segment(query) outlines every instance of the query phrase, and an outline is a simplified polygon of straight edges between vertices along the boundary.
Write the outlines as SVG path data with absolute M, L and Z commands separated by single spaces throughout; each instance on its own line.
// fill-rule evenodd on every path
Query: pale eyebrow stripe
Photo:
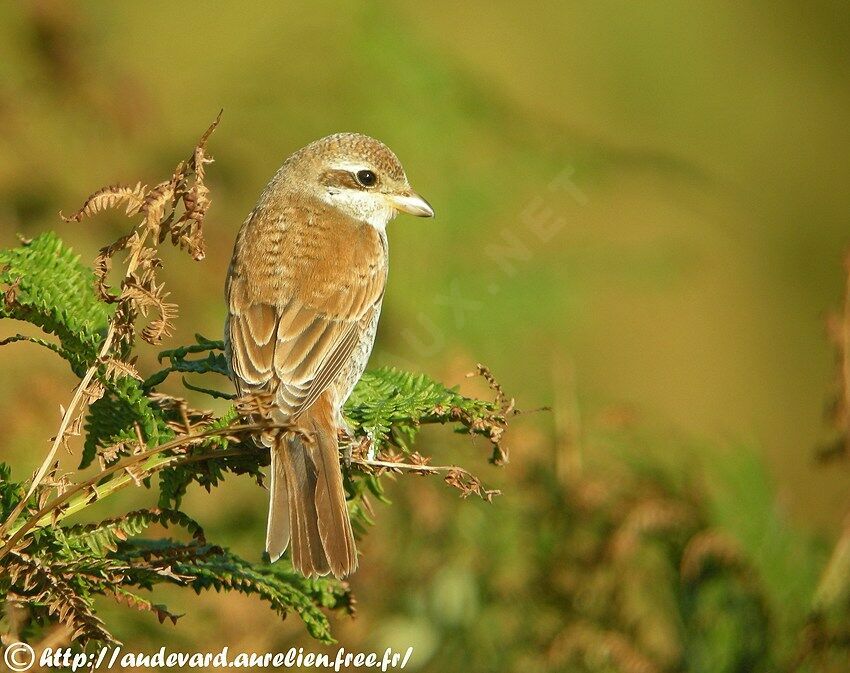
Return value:
M 332 169 L 349 171 L 352 172 L 356 172 L 360 170 L 366 170 L 375 171 L 370 166 L 360 163 L 343 161 L 332 164 L 330 166 Z

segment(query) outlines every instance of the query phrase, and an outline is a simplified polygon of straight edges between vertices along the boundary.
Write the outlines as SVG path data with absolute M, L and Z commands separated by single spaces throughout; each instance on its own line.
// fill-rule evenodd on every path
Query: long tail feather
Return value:
M 317 469 L 315 500 L 319 535 L 331 570 L 335 576 L 342 577 L 355 571 L 357 566 L 357 554 L 345 497 L 342 474 L 339 461 L 339 452 L 336 428 L 333 421 L 333 416 L 325 417 L 317 416 L 312 419 L 312 428 L 315 439 L 315 461 Z
M 273 446 L 271 450 L 270 482 L 269 487 L 269 506 L 266 541 L 266 550 L 272 562 L 277 561 L 284 552 L 290 542 L 290 524 L 287 483 L 283 463 L 283 457 L 277 447 Z
M 357 553 L 347 508 L 339 459 L 337 437 L 332 408 L 327 399 L 323 395 L 298 419 L 311 437 L 309 442 L 298 434 L 289 434 L 272 447 L 271 492 L 266 547 L 272 562 L 281 556 L 291 539 L 292 547 L 291 555 L 293 566 L 305 576 L 323 575 L 332 572 L 337 578 L 353 573 L 357 566 Z

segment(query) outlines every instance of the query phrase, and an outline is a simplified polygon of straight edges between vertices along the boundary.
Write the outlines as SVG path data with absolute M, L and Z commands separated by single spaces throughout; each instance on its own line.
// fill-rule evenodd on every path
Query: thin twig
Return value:
M 466 470 L 457 466 L 451 465 L 446 466 L 418 465 L 409 463 L 364 459 L 358 459 L 352 458 L 350 462 L 354 465 L 392 470 L 407 471 L 422 474 L 435 474 L 454 471 L 464 474 L 473 479 L 478 479 L 473 474 Z
M 379 475 L 383 470 L 401 472 L 405 471 L 416 474 L 427 475 L 445 473 L 445 478 L 446 483 L 460 490 L 464 498 L 474 493 L 489 503 L 493 497 L 502 494 L 498 489 L 486 489 L 477 476 L 465 469 L 454 465 L 442 466 L 368 459 L 357 459 L 351 458 L 350 464 L 365 468 L 365 472 L 370 472 L 372 468 L 377 468 Z M 462 477 L 468 481 L 463 481 Z

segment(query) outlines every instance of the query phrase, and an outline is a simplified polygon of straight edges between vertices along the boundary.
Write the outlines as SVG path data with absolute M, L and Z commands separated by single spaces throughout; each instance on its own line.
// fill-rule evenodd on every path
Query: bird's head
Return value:
M 355 133 L 339 133 L 322 138 L 306 146 L 291 156 L 285 163 L 280 177 L 292 186 L 354 218 L 382 229 L 399 211 L 421 217 L 432 217 L 434 212 L 429 203 L 412 189 L 402 166 L 395 154 L 383 143 L 366 135 Z

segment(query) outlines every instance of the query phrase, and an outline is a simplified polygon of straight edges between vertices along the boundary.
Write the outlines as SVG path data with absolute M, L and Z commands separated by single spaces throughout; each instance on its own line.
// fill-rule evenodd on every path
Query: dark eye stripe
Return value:
M 326 170 L 320 177 L 320 180 L 323 185 L 334 187 L 340 187 L 358 189 L 363 188 L 352 173 L 348 171 L 339 169 Z

